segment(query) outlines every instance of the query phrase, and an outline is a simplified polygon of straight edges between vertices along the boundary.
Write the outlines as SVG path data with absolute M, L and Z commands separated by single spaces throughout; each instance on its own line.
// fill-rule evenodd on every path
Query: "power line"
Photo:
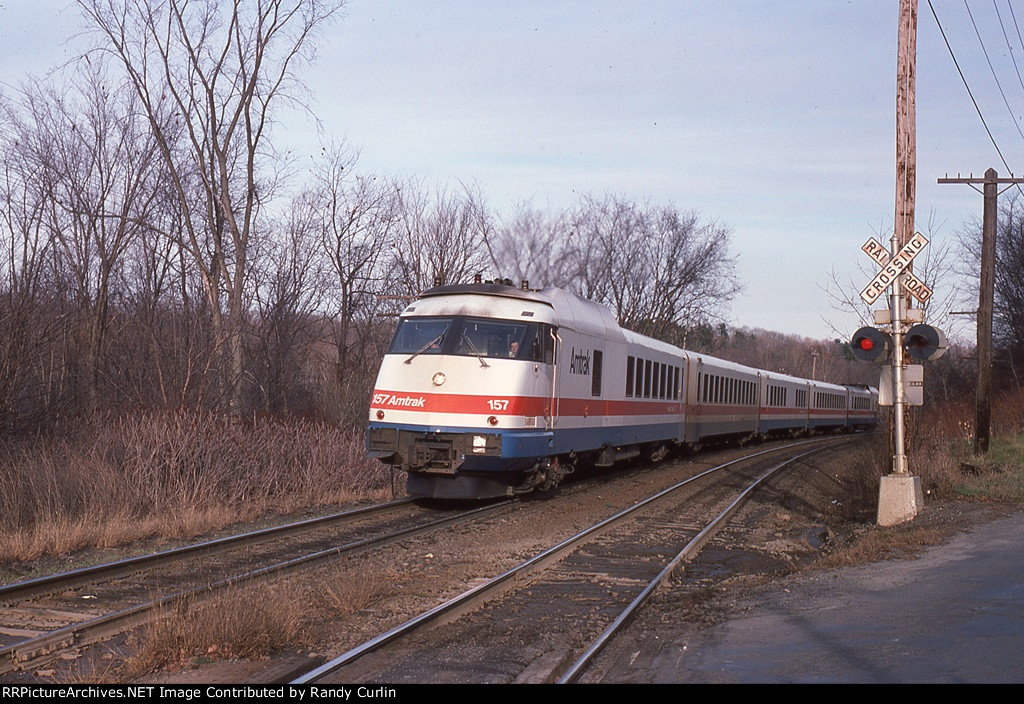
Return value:
M 988 136 L 1001 160 L 1009 173 L 1013 174 L 1013 170 L 1009 166 L 991 131 L 977 102 L 957 59 L 939 19 L 933 5 L 932 0 L 928 0 L 928 4 L 934 18 L 957 70 Z M 1018 184 L 1018 189 L 1024 196 L 1024 192 Z
M 1022 88 L 1024 88 L 1024 78 L 1022 78 L 1008 35 L 1000 13 L 998 7 L 997 0 L 993 0 L 994 9 L 1007 45 L 1009 53 Z M 1012 14 L 1012 5 L 1010 5 L 1010 10 Z M 1018 38 L 1020 39 L 1019 29 L 1018 31 Z M 1014 19 L 1015 25 L 1016 25 L 1015 17 Z
M 1010 115 L 1011 119 L 1023 141 L 1024 135 L 1005 94 L 1003 90 L 982 38 L 979 30 L 969 6 L 967 0 L 963 0 L 978 39 L 994 80 Z
M 1019 28 L 1013 8 L 1011 0 L 1007 0 L 1007 2 L 1011 17 L 1013 20 L 1014 26 L 1019 40 L 1021 44 L 1022 48 L 1024 48 L 1024 37 L 1021 36 L 1020 28 Z

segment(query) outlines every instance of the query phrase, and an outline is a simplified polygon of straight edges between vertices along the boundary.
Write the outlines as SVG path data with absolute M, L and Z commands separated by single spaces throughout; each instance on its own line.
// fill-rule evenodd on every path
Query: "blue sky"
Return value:
M 569 205 L 579 193 L 617 193 L 692 210 L 733 229 L 733 249 L 746 290 L 730 307 L 732 323 L 822 338 L 833 337 L 832 326 L 851 333 L 859 322 L 832 309 L 822 290 L 832 269 L 861 288 L 874 273 L 874 264 L 858 249 L 868 237 L 891 230 L 894 210 L 895 69 L 898 0 L 588 2 L 465 0 L 349 0 L 344 17 L 326 31 L 317 62 L 302 73 L 313 93 L 312 107 L 327 138 L 344 138 L 361 151 L 359 170 L 397 176 L 416 175 L 435 183 L 477 183 L 495 209 L 506 212 L 514 201 L 529 199 L 538 207 Z M 952 62 L 926 0 L 921 0 L 918 43 L 918 227 L 939 242 L 957 237 L 965 221 L 981 216 L 981 196 L 966 186 L 936 185 L 942 175 L 1005 169 L 990 142 Z M 17 83 L 28 71 L 38 75 L 76 52 L 64 40 L 76 31 L 77 11 L 61 0 L 0 0 L 0 82 Z M 1021 169 L 1024 141 L 999 93 L 962 0 L 932 0 L 989 126 L 1012 168 Z M 1006 0 L 970 0 L 969 6 L 1017 121 L 1024 112 L 1024 88 L 1011 59 L 1024 71 L 1024 53 Z M 315 124 L 298 113 L 287 117 L 277 137 L 300 156 L 319 150 Z M 998 8 L 1011 41 L 1009 50 L 994 8 Z M 936 281 L 936 297 L 949 293 L 949 283 Z M 1024 6 L 1015 7 L 1016 18 L 1024 31 Z

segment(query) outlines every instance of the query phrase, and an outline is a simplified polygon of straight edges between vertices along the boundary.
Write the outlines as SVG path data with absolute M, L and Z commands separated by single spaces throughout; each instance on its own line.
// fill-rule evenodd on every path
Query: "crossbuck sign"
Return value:
M 869 305 L 873 304 L 881 294 L 893 284 L 901 273 L 905 275 L 904 286 L 922 305 L 932 296 L 932 290 L 906 269 L 913 260 L 929 242 L 921 233 L 915 233 L 913 237 L 905 244 L 895 256 L 891 257 L 885 247 L 872 237 L 861 247 L 865 253 L 882 266 L 881 270 L 859 295 Z

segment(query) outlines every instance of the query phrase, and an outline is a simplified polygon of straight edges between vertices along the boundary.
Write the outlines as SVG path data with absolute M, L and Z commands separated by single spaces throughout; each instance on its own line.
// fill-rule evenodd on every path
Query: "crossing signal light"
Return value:
M 918 324 L 911 327 L 904 336 L 903 343 L 909 356 L 913 359 L 919 361 L 933 361 L 941 357 L 947 349 L 947 342 L 946 337 L 942 331 L 930 325 L 924 324 Z
M 851 342 L 851 349 L 855 359 L 866 362 L 883 362 L 887 360 L 892 348 L 892 341 L 890 335 L 876 328 L 868 327 L 861 327 L 853 336 Z

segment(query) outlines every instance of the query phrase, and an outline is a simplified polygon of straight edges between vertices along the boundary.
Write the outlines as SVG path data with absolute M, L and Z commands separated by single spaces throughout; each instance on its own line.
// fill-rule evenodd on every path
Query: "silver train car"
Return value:
M 601 467 L 642 454 L 657 461 L 676 448 L 695 448 L 710 440 L 760 438 L 777 434 L 849 431 L 872 428 L 877 422 L 878 397 L 876 389 L 829 384 L 760 370 L 687 351 L 621 328 L 608 308 L 560 289 L 526 290 L 499 284 L 466 284 L 431 288 L 402 312 L 390 346 L 382 362 L 371 401 L 367 436 L 368 454 L 408 472 L 408 492 L 415 496 L 442 498 L 485 498 L 553 488 L 582 461 Z

